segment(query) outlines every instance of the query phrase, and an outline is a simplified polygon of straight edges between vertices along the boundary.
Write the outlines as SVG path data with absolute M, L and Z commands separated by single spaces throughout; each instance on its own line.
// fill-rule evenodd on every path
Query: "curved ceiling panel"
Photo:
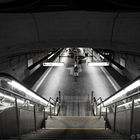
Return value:
M 41 0 L 0 0 L 0 12 L 12 12 L 10 11 L 15 12 L 15 11 L 18 12 L 21 10 L 26 11 L 26 9 L 24 8 L 30 7 L 31 5 L 31 7 L 35 4 L 39 4 L 37 3 Z
M 4 3 L 16 1 L 17 0 L 0 0 L 0 3 Z
M 89 0 L 81 0 L 83 1 L 75 0 L 0 0 L 0 12 L 38 12 L 57 11 L 66 11 L 70 10 L 72 11 L 77 10 L 96 11 L 128 11 L 129 13 L 130 9 L 132 11 L 140 11 L 140 7 L 139 0 L 130 0 L 132 1 L 126 0 L 93 0 L 95 1 Z
M 120 13 L 114 23 L 115 16 L 116 18 L 116 13 L 98 12 L 94 12 L 74 11 L 72 12 L 61 12 L 45 13 L 23 14 L 0 14 L 0 50 L 6 54 L 8 50 L 9 51 L 14 53 L 15 49 L 18 52 L 25 50 L 44 49 L 44 48 L 57 47 L 89 47 L 107 49 L 111 49 L 115 51 L 120 51 L 135 52 L 140 53 L 140 47 L 139 49 L 140 43 L 140 13 Z M 4 55 L 4 53 L 1 53 L 0 55 Z
M 0 0 L 0 3 L 4 3 L 16 1 L 17 0 Z

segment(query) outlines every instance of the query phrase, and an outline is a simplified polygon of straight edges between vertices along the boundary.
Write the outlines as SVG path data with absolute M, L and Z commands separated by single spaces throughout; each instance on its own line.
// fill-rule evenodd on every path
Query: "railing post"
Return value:
M 93 103 L 93 93 L 95 92 L 91 91 L 91 103 Z
M 34 104 L 34 120 L 35 132 L 37 130 L 36 121 L 36 106 Z
M 44 116 L 44 129 L 45 127 L 45 121 L 46 117 L 45 108 L 44 106 L 44 112 L 43 110 Z
M 18 136 L 20 136 L 20 121 L 18 108 L 17 98 L 15 98 L 15 102 L 16 112 L 16 116 L 17 126 Z
M 95 105 L 93 104 L 95 104 L 93 100 L 93 96 L 92 99 L 92 110 L 94 117 L 95 115 Z
M 106 110 L 105 121 L 105 131 L 107 127 L 107 108 L 106 106 Z
M 101 103 L 100 105 L 100 119 L 101 117 Z
M 61 56 L 59 54 L 59 61 L 60 63 L 60 58 Z
M 134 100 L 133 98 L 132 103 L 131 115 L 130 118 L 131 116 L 130 125 L 130 137 L 133 133 L 133 126 L 134 114 Z
M 55 110 L 56 106 L 55 104 L 54 109 L 54 115 L 55 117 L 55 112 L 56 108 Z
M 51 110 L 51 104 L 50 107 L 50 119 L 52 117 Z
M 59 103 L 61 103 L 61 92 L 59 90 Z
M 60 104 L 58 103 L 57 113 L 57 117 L 60 111 Z
M 115 104 L 114 117 L 114 126 L 113 130 L 115 133 L 116 129 L 116 115 L 117 111 L 116 113 L 117 109 L 117 105 Z
M 92 63 L 93 61 L 93 48 L 92 50 Z
M 94 96 L 94 100 L 93 104 L 94 102 L 94 107 L 95 109 L 93 110 L 96 110 L 96 114 L 97 116 L 98 108 L 97 110 L 97 105 L 96 98 Z

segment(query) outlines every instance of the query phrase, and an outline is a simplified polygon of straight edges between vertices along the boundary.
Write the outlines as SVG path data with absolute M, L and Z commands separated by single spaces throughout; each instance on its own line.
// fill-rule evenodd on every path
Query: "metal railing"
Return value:
M 61 93 L 59 90 L 59 97 L 57 97 L 55 101 L 51 96 L 48 100 L 42 97 L 33 91 L 22 85 L 24 84 L 21 83 L 13 77 L 11 75 L 3 73 L 0 73 L 0 113 L 1 117 L 4 115 L 1 115 L 1 114 L 6 112 L 13 108 L 15 110 L 15 114 L 14 114 L 16 122 L 17 132 L 18 130 L 17 134 L 20 135 L 21 133 L 21 122 L 20 117 L 21 117 L 19 112 L 25 110 L 32 112 L 34 112 L 30 114 L 34 114 L 32 119 L 34 120 L 34 129 L 36 132 L 37 128 L 38 118 L 37 113 L 38 113 L 42 114 L 43 120 L 41 121 L 45 121 L 47 119 L 49 112 L 51 116 L 52 115 L 58 115 L 60 109 L 61 101 Z M 9 120 L 11 120 L 10 116 L 9 115 Z M 53 112 L 52 114 L 52 109 L 54 109 Z M 1 135 L 0 133 L 0 137 L 1 139 Z M 44 125 L 45 127 L 45 122 Z M 28 117 L 28 114 L 27 115 Z M 29 116 L 30 118 L 30 115 Z
M 49 109 L 49 114 L 51 118 L 53 114 L 53 116 L 58 116 L 58 113 L 59 115 L 61 105 L 59 97 L 56 97 L 56 99 L 53 99 L 51 96 L 49 99 L 49 104 L 53 104 L 55 106 L 48 105 Z M 52 103 L 52 101 L 53 101 L 53 102 Z
M 99 110 L 98 112 L 98 105 L 100 105 L 100 103 L 104 102 L 103 101 L 101 97 L 100 96 L 97 100 L 94 96 L 94 92 L 92 90 L 91 92 L 91 97 L 90 102 L 93 114 L 95 117 L 95 115 L 101 117 L 102 114 L 101 109 L 101 105 Z
M 0 101 L 1 107 L 7 105 L 9 106 L 6 107 L 2 110 L 1 110 L 0 114 L 4 113 L 4 112 L 10 108 L 15 108 L 16 112 L 16 120 L 18 135 L 20 135 L 20 117 L 19 110 L 22 109 L 27 110 L 33 112 L 34 116 L 34 128 L 35 132 L 37 129 L 36 114 L 38 112 L 40 112 L 44 114 L 44 119 L 42 120 L 45 120 L 47 116 L 46 115 L 45 108 L 46 107 L 41 104 L 31 100 L 16 93 L 0 87 L 0 93 L 4 93 L 2 94 L 6 96 L 3 96 Z M 5 99 L 7 98 L 9 97 L 9 99 Z M 11 99 L 13 100 L 8 100 Z
M 112 128 L 115 133 L 116 128 L 118 132 L 118 124 L 117 119 L 119 115 L 119 114 L 129 112 L 129 115 L 131 116 L 126 116 L 130 119 L 128 120 L 129 132 L 128 130 L 130 136 L 131 135 L 134 133 L 135 133 L 133 129 L 134 129 L 134 124 L 137 125 L 133 122 L 135 121 L 134 119 L 135 115 L 138 115 L 135 110 L 136 108 L 139 113 L 138 109 L 139 111 L 140 109 L 140 76 L 123 88 L 115 93 L 115 94 L 106 99 L 103 102 L 101 97 L 98 99 L 94 101 L 96 105 L 97 112 L 100 112 L 100 116 L 103 115 L 105 116 L 106 122 L 109 121 L 110 121 L 108 117 L 110 114 L 113 114 L 113 128 Z M 94 98 L 92 94 L 92 98 Z M 138 119 L 137 122 L 138 123 L 139 123 Z M 101 101 L 98 103 L 96 102 Z M 117 124 L 117 128 L 116 127 Z

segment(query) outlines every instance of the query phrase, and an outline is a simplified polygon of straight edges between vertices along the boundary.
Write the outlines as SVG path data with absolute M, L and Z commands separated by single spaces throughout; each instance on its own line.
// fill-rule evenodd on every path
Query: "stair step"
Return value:
M 99 117 L 100 116 L 51 116 L 53 117 L 48 117 L 48 118 L 45 123 L 46 123 L 46 128 L 38 130 L 34 132 L 27 134 L 23 135 L 20 137 L 14 137 L 10 139 L 13 140 L 54 140 L 107 140 L 111 139 L 116 140 L 129 140 L 129 138 L 123 137 L 120 135 L 116 133 L 115 133 L 109 129 L 105 129 L 105 122 L 103 116 Z
M 84 129 L 85 131 L 85 129 L 89 130 L 87 129 L 100 130 L 104 130 L 105 128 L 105 122 L 103 117 L 95 116 L 54 116 L 50 117 L 46 120 L 45 125 L 46 123 L 45 128 L 48 129 L 80 129 L 80 130 Z
M 29 134 L 21 136 L 20 138 L 14 138 L 11 140 L 19 140 L 17 139 L 24 140 L 46 140 L 44 139 L 51 140 L 89 140 L 87 139 L 92 140 L 102 140 L 106 139 L 107 140 L 111 139 L 118 140 L 128 140 L 128 138 L 124 138 L 120 135 L 116 133 L 114 133 L 110 130 L 99 130 L 93 131 L 95 130 L 52 130 L 43 129 L 39 130 L 37 132 L 33 132 Z

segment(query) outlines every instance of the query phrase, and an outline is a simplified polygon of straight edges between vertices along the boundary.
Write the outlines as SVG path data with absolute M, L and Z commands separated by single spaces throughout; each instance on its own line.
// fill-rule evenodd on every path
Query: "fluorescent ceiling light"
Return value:
M 15 101 L 15 98 L 4 94 L 0 93 L 0 97 L 5 98 L 13 102 Z M 17 102 L 21 104 L 22 104 L 24 103 L 25 102 L 19 99 L 17 99 Z
M 19 90 L 24 92 L 26 95 L 27 96 L 28 94 L 28 96 L 37 100 L 40 101 L 40 102 L 45 104 L 46 106 L 48 103 L 48 101 L 47 101 L 34 93 L 23 86 L 15 81 L 11 81 L 7 83 Z
M 103 58 L 105 57 L 100 54 L 99 56 L 103 59 L 105 59 Z
M 109 66 L 111 64 L 108 62 L 90 62 L 89 61 L 88 66 Z
M 104 102 L 104 104 L 105 106 L 109 104 L 113 103 L 113 101 L 114 101 L 125 95 L 130 91 L 140 86 L 140 80 L 138 80 L 136 81 L 125 88 L 110 98 Z
M 116 107 L 118 108 L 127 106 L 128 108 L 128 105 L 132 104 L 132 100 L 131 102 L 128 102 L 118 106 Z
M 127 106 L 128 108 L 128 105 L 132 104 L 132 101 L 128 102 L 118 106 L 118 109 L 120 107 Z M 140 99 L 136 99 L 135 101 L 134 99 L 134 103 L 140 102 Z M 137 106 L 136 105 L 136 107 L 137 107 Z
M 135 102 L 140 102 L 140 99 L 136 99 L 136 100 L 133 101 Z
M 48 59 L 52 58 L 54 55 L 53 53 L 52 55 L 48 57 Z
M 125 92 L 128 92 L 140 86 L 140 80 L 138 80 L 136 81 L 127 87 L 125 88 Z
M 43 66 L 64 66 L 64 63 L 62 62 L 57 63 L 51 62 L 45 62 L 44 61 Z
M 11 101 L 15 101 L 15 98 L 4 94 L 0 93 L 0 97 L 5 98 Z

